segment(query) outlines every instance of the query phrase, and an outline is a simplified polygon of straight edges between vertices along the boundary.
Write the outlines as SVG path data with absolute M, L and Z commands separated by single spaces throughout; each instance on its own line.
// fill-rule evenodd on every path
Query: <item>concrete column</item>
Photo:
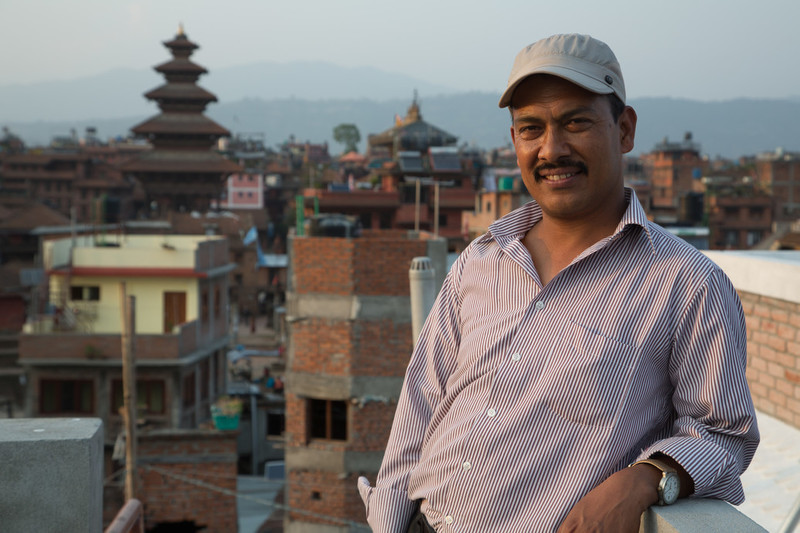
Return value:
M 102 531 L 103 461 L 103 429 L 101 420 L 96 418 L 67 418 L 43 419 L 10 419 L 0 420 L 0 501 L 0 528 L 4 531 L 68 531 L 98 533 Z
M 416 257 L 412 259 L 409 274 L 411 312 L 412 318 L 412 328 L 413 342 L 415 344 L 426 319 L 432 307 L 436 297 L 435 278 L 435 272 L 430 258 L 426 257 Z

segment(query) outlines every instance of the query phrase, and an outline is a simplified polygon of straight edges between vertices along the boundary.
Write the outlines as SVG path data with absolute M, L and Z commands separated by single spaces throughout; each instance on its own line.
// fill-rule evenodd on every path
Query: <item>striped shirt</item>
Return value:
M 461 254 L 449 273 L 418 340 L 408 368 L 388 444 L 375 488 L 363 476 L 357 484 L 374 532 L 404 532 L 419 500 L 424 514 L 437 531 L 467 533 L 554 531 L 579 499 L 613 473 L 658 451 L 676 459 L 694 480 L 695 496 L 719 498 L 737 504 L 745 499 L 739 477 L 750 462 L 759 441 L 754 409 L 745 376 L 746 338 L 743 310 L 731 282 L 713 262 L 684 242 L 648 220 L 632 190 L 626 189 L 628 206 L 614 234 L 589 247 L 543 287 L 521 238 L 543 215 L 534 201 L 496 221 Z

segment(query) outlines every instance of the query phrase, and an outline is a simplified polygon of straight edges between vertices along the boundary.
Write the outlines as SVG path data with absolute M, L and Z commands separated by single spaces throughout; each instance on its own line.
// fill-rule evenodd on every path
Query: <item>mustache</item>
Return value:
M 537 181 L 543 179 L 540 173 L 546 170 L 555 170 L 560 168 L 569 167 L 577 168 L 580 172 L 585 173 L 588 171 L 587 167 L 583 162 L 569 159 L 563 159 L 565 160 L 560 160 L 556 163 L 541 163 L 534 168 L 534 176 Z

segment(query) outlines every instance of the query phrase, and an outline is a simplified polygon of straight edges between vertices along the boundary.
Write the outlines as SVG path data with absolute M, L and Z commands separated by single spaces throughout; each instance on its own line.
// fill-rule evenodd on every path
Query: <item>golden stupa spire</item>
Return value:
M 185 35 L 184 28 L 182 22 L 180 22 L 178 28 L 177 36 L 182 37 L 186 36 Z

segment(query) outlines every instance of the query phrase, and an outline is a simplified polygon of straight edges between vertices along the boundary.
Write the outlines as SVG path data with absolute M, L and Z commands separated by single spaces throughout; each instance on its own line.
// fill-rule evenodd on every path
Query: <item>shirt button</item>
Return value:
M 535 303 L 535 306 L 536 310 L 541 310 L 545 308 L 545 302 L 540 300 Z
M 522 356 L 518 353 L 514 353 L 512 356 L 512 360 L 516 362 L 516 361 L 520 361 L 521 357 Z
M 492 418 L 496 416 L 497 412 L 494 408 L 489 408 L 486 413 L 488 417 Z
M 463 469 L 466 471 L 470 470 L 471 468 L 471 463 L 467 461 L 465 461 L 462 465 Z
M 446 524 L 451 525 L 454 521 L 453 517 L 451 515 L 447 515 L 445 518 L 445 520 Z

